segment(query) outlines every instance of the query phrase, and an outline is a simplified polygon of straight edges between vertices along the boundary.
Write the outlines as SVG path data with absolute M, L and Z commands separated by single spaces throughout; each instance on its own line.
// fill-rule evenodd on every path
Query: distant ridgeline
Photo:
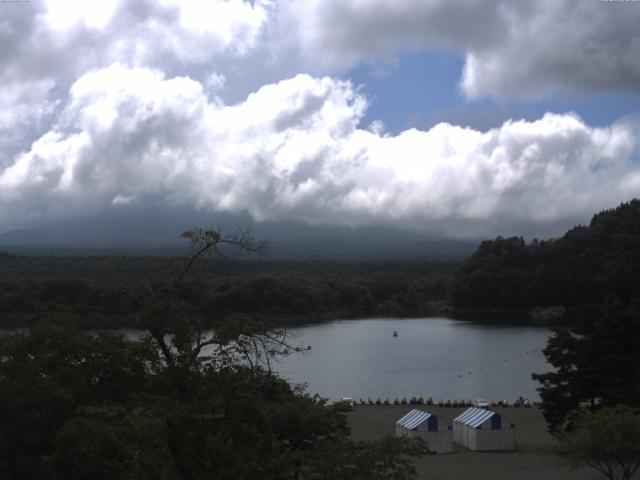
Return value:
M 613 297 L 627 305 L 632 299 L 640 297 L 640 200 L 635 199 L 614 209 L 601 212 L 595 215 L 588 226 L 578 226 L 567 232 L 563 237 L 542 241 L 535 240 L 528 244 L 521 238 L 499 238 L 483 242 L 475 253 L 470 256 L 456 272 L 451 288 L 451 296 L 454 307 L 473 308 L 527 308 L 556 306 L 571 307 L 592 303 L 600 303 Z

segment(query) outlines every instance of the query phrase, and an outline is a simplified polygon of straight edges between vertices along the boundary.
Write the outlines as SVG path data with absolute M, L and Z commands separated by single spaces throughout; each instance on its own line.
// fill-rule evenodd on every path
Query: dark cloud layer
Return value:
M 640 92 L 640 6 L 635 2 L 605 2 L 598 0 L 537 1 L 481 0 L 448 1 L 380 0 L 355 1 L 333 0 L 311 0 L 301 2 L 291 1 L 280 2 L 284 18 L 288 18 L 291 25 L 298 25 L 298 38 L 306 57 L 330 66 L 346 67 L 365 60 L 376 62 L 380 57 L 389 59 L 404 49 L 454 49 L 465 56 L 465 68 L 460 88 L 468 97 L 533 98 L 559 91 L 619 91 Z

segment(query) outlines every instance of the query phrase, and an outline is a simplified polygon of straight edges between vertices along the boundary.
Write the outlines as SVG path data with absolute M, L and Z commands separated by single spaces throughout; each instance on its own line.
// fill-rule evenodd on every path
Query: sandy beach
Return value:
M 559 480 L 566 479 L 595 480 L 603 477 L 594 470 L 588 469 L 572 472 L 562 466 L 562 459 L 554 453 L 555 440 L 547 433 L 545 420 L 540 411 L 535 408 L 496 408 L 506 421 L 516 425 L 517 450 L 513 452 L 473 452 L 456 445 L 456 452 L 448 455 L 425 455 L 415 460 L 419 479 L 437 480 L 442 479 L 487 480 L 498 479 L 541 480 Z M 356 405 L 348 417 L 351 428 L 351 435 L 354 440 L 372 440 L 379 439 L 387 435 L 395 435 L 395 421 L 414 408 L 425 410 L 437 415 L 441 421 L 449 422 L 465 408 L 448 408 L 433 406 L 398 406 Z

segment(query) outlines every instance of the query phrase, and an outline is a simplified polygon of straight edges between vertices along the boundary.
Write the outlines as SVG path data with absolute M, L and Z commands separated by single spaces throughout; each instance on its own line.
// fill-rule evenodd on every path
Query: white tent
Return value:
M 516 446 L 515 435 L 515 426 L 502 419 L 501 415 L 496 412 L 480 408 L 469 408 L 453 420 L 453 441 L 471 450 L 478 451 L 502 451 L 515 450 Z
M 453 452 L 452 433 L 450 427 L 439 428 L 438 418 L 433 414 L 419 410 L 413 409 L 408 413 L 396 422 L 396 435 L 414 438 L 422 438 L 428 445 L 429 452 L 441 454 Z

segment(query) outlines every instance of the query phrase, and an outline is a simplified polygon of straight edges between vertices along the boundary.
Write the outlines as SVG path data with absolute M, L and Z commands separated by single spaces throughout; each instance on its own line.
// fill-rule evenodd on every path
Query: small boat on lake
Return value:
M 393 337 L 397 337 L 398 336 L 398 332 L 396 331 L 393 332 Z

